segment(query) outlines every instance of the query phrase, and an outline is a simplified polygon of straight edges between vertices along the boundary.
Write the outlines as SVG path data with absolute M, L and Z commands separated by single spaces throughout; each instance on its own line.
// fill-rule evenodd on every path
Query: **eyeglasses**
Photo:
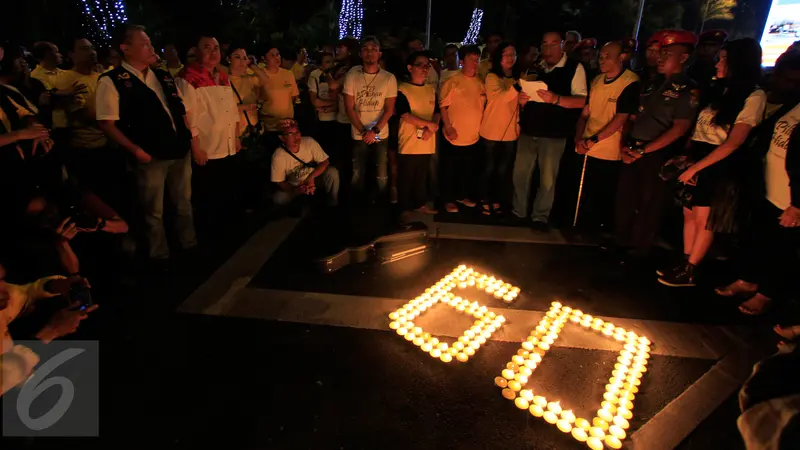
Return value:
M 417 63 L 412 65 L 414 67 L 416 67 L 422 69 L 430 69 L 431 65 L 430 63 Z

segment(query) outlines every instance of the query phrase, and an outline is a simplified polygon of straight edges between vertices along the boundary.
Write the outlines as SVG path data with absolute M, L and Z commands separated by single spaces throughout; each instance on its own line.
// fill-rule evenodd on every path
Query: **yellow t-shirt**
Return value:
M 516 80 L 505 76 L 502 80 L 498 75 L 491 73 L 486 76 L 485 85 L 487 102 L 480 128 L 480 136 L 487 140 L 498 141 L 516 141 L 519 136 L 519 119 L 518 92 L 513 86 Z
M 293 73 L 290 71 L 279 67 L 277 73 L 271 73 L 267 72 L 268 78 L 266 85 L 266 91 L 267 97 L 260 111 L 266 130 L 275 132 L 281 119 L 290 119 L 294 117 L 294 97 L 299 96 L 299 91 Z
M 460 146 L 472 145 L 479 140 L 479 135 L 486 99 L 485 87 L 482 81 L 477 77 L 466 77 L 460 72 L 448 79 L 442 84 L 440 95 L 440 108 L 448 108 L 448 114 L 452 126 L 456 129 L 458 136 L 456 140 L 450 141 L 453 145 Z
M 478 76 L 481 80 L 485 80 L 486 77 L 489 73 L 492 67 L 492 63 L 489 59 L 485 59 L 485 60 L 480 61 L 478 68 Z
M 59 79 L 56 86 L 59 90 L 68 88 L 76 83 L 85 85 L 87 90 L 85 94 L 76 95 L 67 111 L 70 130 L 70 144 L 75 147 L 84 148 L 100 148 L 107 144 L 107 139 L 104 133 L 99 129 L 96 119 L 96 93 L 98 81 L 100 74 L 96 72 L 86 75 L 80 73 L 73 70 L 67 70 Z
M 408 83 L 400 83 L 398 90 L 404 97 L 408 103 L 409 110 L 408 113 L 425 120 L 431 121 L 436 111 L 436 93 L 435 86 L 427 84 L 421 86 Z M 433 154 L 436 150 L 436 139 L 433 135 L 428 141 L 417 137 L 418 128 L 414 125 L 405 121 L 401 118 L 399 122 L 398 137 L 398 146 L 400 154 Z
M 31 77 L 42 82 L 46 89 L 49 90 L 57 88 L 58 81 L 68 71 L 58 68 L 51 70 L 45 69 L 40 64 L 31 71 Z M 53 128 L 66 128 L 68 124 L 67 114 L 65 110 L 58 108 L 60 109 L 53 109 L 52 116 L 53 124 Z
M 598 133 L 613 120 L 617 113 L 617 101 L 625 89 L 631 84 L 639 81 L 639 77 L 630 70 L 625 70 L 617 79 L 610 83 L 605 83 L 605 74 L 600 74 L 592 81 L 588 103 L 590 111 L 583 137 L 588 138 Z M 620 154 L 622 142 L 622 129 L 616 132 L 611 136 L 595 144 L 587 154 L 592 157 L 604 160 L 616 161 L 621 159 Z
M 232 84 L 241 98 L 241 104 L 250 105 L 258 103 L 261 98 L 260 94 L 261 90 L 261 84 L 259 78 L 252 74 L 245 74 L 241 76 L 230 75 L 230 79 Z M 248 124 L 247 120 L 248 116 L 251 123 L 255 125 L 258 119 L 258 111 L 253 111 L 247 112 L 247 118 L 245 111 L 240 111 L 240 135 L 244 133 Z M 240 103 L 237 96 L 237 104 Z
M 295 63 L 291 68 L 291 72 L 292 72 L 294 76 L 296 81 L 298 81 L 304 78 L 305 72 L 305 66 L 302 65 L 298 63 Z
M 175 68 L 169 68 L 165 62 L 162 66 L 163 70 L 168 71 L 172 76 L 173 77 L 177 77 L 179 73 L 183 70 L 184 70 L 184 65 L 182 64 Z
M 17 111 L 17 114 L 19 118 L 27 117 L 32 115 L 30 111 L 22 106 L 18 104 L 10 98 L 7 97 L 7 100 L 14 106 Z M 6 132 L 12 132 L 12 123 L 10 118 L 6 114 L 4 110 L 0 107 L 0 123 L 2 123 L 5 128 Z M 17 142 L 16 148 L 18 152 L 22 155 L 22 150 Z

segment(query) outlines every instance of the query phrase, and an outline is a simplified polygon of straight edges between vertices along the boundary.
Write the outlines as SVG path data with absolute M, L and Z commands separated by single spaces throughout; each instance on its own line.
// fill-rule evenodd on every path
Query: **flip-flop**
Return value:
M 499 204 L 496 204 L 492 205 L 493 214 L 496 215 L 500 216 L 504 215 L 504 211 L 502 210 L 502 206 Z
M 751 291 L 742 287 L 738 281 L 736 281 L 726 286 L 717 288 L 715 289 L 715 293 L 720 296 L 729 298 L 740 297 L 751 297 L 757 293 L 757 288 Z
M 492 214 L 492 210 L 490 205 L 488 204 L 483 204 L 482 207 L 481 214 L 485 216 L 491 216 Z
M 748 302 L 753 299 L 751 298 L 739 305 L 738 309 L 742 313 L 746 315 L 753 316 L 758 316 L 764 314 L 768 310 L 772 302 L 771 298 L 765 301 L 760 309 L 753 309 L 744 305 Z
M 800 325 L 789 326 L 785 328 L 780 325 L 776 325 L 773 329 L 774 332 L 785 339 L 792 341 L 800 337 Z

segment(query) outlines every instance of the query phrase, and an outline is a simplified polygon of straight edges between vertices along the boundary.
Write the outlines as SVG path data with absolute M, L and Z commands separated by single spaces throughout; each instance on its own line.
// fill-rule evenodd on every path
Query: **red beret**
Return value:
M 589 48 L 596 48 L 597 46 L 597 40 L 594 38 L 587 38 L 582 40 L 575 46 L 575 50 L 579 50 Z
M 657 44 L 660 45 L 662 37 L 667 30 L 662 30 L 655 33 L 648 39 L 647 43 L 648 47 L 653 44 Z
M 626 38 L 621 41 L 623 47 L 623 51 L 626 53 L 632 53 L 637 51 L 638 47 L 638 42 L 636 39 L 632 38 Z
M 659 46 L 664 47 L 679 44 L 695 46 L 697 43 L 697 37 L 693 32 L 682 30 L 664 30 Z
M 713 43 L 722 44 L 728 39 L 728 34 L 725 30 L 717 29 L 703 32 L 699 37 L 699 43 Z

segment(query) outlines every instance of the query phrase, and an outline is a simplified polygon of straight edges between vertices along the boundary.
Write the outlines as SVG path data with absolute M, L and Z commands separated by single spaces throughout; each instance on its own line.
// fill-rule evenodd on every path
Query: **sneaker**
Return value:
M 685 265 L 688 260 L 689 256 L 685 254 L 683 260 L 677 265 L 673 267 L 665 267 L 656 270 L 656 274 L 661 277 L 666 276 L 664 275 L 670 274 L 680 269 Z
M 467 207 L 472 208 L 476 206 L 477 204 L 474 202 L 468 199 L 460 199 L 462 200 L 457 200 L 457 202 Z
M 695 267 L 693 264 L 686 262 L 676 269 L 671 273 L 666 274 L 657 280 L 662 284 L 672 287 L 691 287 L 696 285 L 694 274 Z
M 550 231 L 550 227 L 549 223 L 542 221 L 537 221 L 532 221 L 531 228 L 535 231 L 543 233 L 546 233 Z
M 449 213 L 456 213 L 459 211 L 457 205 L 454 203 L 447 203 L 445 206 L 445 210 Z
M 437 209 L 430 208 L 426 205 L 425 205 L 415 210 L 418 212 L 428 215 L 434 215 L 438 213 Z

